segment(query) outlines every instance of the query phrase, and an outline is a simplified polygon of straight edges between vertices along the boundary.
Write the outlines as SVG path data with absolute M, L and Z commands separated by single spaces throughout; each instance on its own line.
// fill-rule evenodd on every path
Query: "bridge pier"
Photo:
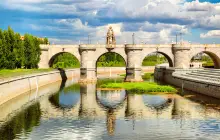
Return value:
M 176 44 L 172 46 L 174 57 L 174 67 L 177 68 L 183 68 L 181 69 L 189 68 L 190 66 L 190 54 L 189 56 L 190 50 L 191 48 L 188 46 L 183 46 L 178 44 L 177 46 Z
M 143 48 L 141 46 L 137 45 L 127 45 L 126 44 L 125 49 L 127 56 L 127 60 L 126 75 L 125 82 L 142 82 L 143 80 L 141 75 L 142 65 L 141 59 L 141 55 Z
M 94 60 L 95 53 L 96 49 L 92 47 L 80 46 L 79 50 L 81 57 L 81 63 L 80 74 L 80 78 L 79 82 L 82 83 L 95 83 L 97 81 L 96 70 L 96 62 Z

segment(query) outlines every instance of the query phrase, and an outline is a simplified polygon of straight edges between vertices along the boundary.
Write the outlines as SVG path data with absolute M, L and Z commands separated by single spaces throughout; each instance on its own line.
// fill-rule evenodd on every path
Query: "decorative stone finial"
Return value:
M 111 26 L 110 26 L 108 30 L 106 39 L 107 41 L 106 42 L 106 46 L 107 48 L 111 48 L 115 47 L 116 43 L 115 36 L 114 37 L 114 32 Z

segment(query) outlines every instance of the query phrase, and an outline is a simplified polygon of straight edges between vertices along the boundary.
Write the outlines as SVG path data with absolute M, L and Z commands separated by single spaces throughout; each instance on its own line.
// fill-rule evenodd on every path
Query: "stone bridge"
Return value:
M 135 44 L 135 45 L 131 44 L 123 45 L 115 45 L 115 47 L 108 47 L 104 45 L 95 44 L 97 45 L 88 44 L 90 45 L 41 45 L 41 59 L 39 64 L 39 68 L 47 68 L 51 67 L 54 59 L 60 54 L 66 52 L 71 54 L 75 56 L 79 61 L 81 66 L 80 71 L 81 69 L 81 82 L 91 82 L 97 80 L 97 62 L 100 57 L 104 54 L 109 52 L 113 52 L 118 54 L 123 57 L 126 64 L 126 76 L 125 81 L 129 82 L 136 81 L 142 81 L 141 73 L 142 67 L 142 63 L 145 57 L 150 54 L 155 52 L 159 53 L 163 55 L 167 58 L 170 67 L 181 68 L 189 68 L 191 59 L 196 55 L 201 52 L 205 53 L 211 57 L 213 61 L 216 68 L 220 69 L 220 44 L 175 44 L 153 45 L 145 44 L 139 45 Z

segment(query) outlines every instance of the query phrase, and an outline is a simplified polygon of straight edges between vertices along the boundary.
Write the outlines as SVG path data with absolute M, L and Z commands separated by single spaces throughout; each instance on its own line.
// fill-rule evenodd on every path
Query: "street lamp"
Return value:
M 133 33 L 132 36 L 133 46 L 135 43 L 135 33 Z
M 176 45 L 178 42 L 178 35 L 180 36 L 180 43 L 182 44 L 183 41 L 182 36 L 183 33 L 181 33 L 177 34 L 176 35 Z

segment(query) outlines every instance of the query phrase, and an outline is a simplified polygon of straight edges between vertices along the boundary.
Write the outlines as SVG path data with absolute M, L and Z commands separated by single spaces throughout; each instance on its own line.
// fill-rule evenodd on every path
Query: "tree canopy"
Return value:
M 25 34 L 23 39 L 19 33 L 15 33 L 11 27 L 8 27 L 8 29 L 3 31 L 0 28 L 0 69 L 9 69 L 22 68 L 26 68 L 30 69 L 33 68 L 37 68 L 40 60 L 41 51 L 40 50 L 40 44 L 49 44 L 49 42 L 47 38 L 41 39 L 29 34 Z

